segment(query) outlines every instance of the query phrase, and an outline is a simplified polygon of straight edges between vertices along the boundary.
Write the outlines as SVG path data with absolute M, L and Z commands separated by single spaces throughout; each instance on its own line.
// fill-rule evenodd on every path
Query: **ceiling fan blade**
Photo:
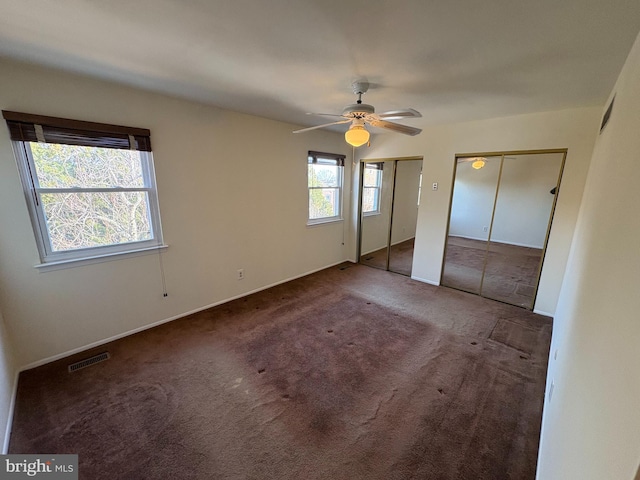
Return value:
M 305 114 L 310 115 L 321 116 L 340 117 L 344 118 L 344 116 L 339 114 L 334 114 L 320 113 L 316 113 L 308 112 Z
M 423 116 L 419 112 L 413 109 L 409 108 L 408 109 L 389 111 L 378 114 L 379 119 L 386 119 L 390 120 L 393 119 L 414 118 L 418 118 Z
M 326 127 L 333 125 L 348 123 L 349 123 L 353 120 L 350 119 L 346 119 L 348 120 L 343 120 L 330 123 L 311 127 L 301 129 L 293 131 L 293 133 L 300 133 L 309 131 Z
M 372 126 L 377 127 L 384 128 L 395 132 L 404 134 L 412 136 L 419 134 L 422 130 L 422 129 L 417 128 L 399 124 L 393 122 L 389 122 L 384 120 L 374 120 L 369 122 Z

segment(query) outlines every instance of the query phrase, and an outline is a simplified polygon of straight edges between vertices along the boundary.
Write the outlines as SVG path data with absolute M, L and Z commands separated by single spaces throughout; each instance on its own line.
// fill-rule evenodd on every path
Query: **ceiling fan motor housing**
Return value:
M 343 109 L 342 116 L 353 118 L 363 118 L 367 115 L 375 113 L 375 109 L 372 105 L 364 104 L 363 103 L 359 104 L 351 104 L 347 106 Z

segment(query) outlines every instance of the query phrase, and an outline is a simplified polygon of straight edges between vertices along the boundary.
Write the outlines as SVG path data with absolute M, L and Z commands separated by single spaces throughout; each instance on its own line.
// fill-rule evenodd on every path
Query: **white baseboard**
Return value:
M 366 252 L 362 252 L 361 255 L 362 256 L 372 253 L 379 250 L 385 249 L 387 246 L 386 244 L 376 248 L 375 248 Z M 391 246 L 394 246 L 404 242 L 415 238 L 415 235 L 409 237 L 402 240 L 396 241 L 397 242 L 391 244 Z
M 466 239 L 480 241 L 485 242 L 489 239 L 488 238 L 476 237 L 464 235 L 449 234 L 449 236 L 457 238 L 461 238 Z
M 369 250 L 366 252 L 361 252 L 361 256 L 367 255 L 369 254 L 386 248 L 386 244 L 382 246 L 381 247 L 372 249 L 373 250 Z
M 515 246 L 529 248 L 540 250 L 542 250 L 543 246 L 527 244 L 514 242 L 509 242 L 500 240 L 492 239 L 492 242 L 498 243 Z
M 533 245 L 521 243 L 505 241 L 492 238 L 491 241 L 495 243 L 499 243 L 503 244 L 516 246 L 528 248 L 538 249 L 542 250 L 543 246 Z M 461 238 L 486 242 L 487 238 L 476 237 L 457 235 L 450 234 L 449 236 L 455 237 L 457 238 Z
M 397 245 L 404 242 L 411 240 L 415 238 L 415 235 L 413 235 L 404 239 L 399 240 L 391 244 L 393 246 Z
M 439 282 L 437 282 L 430 280 L 414 276 L 411 276 L 411 279 L 414 280 L 429 284 L 435 286 L 440 286 Z
M 61 359 L 105 344 L 120 339 L 161 325 L 199 312 L 267 289 L 317 272 L 335 266 L 350 260 L 341 260 L 341 261 L 298 275 L 234 296 L 161 320 L 91 343 L 87 345 L 69 350 L 59 354 L 55 355 L 30 363 L 19 368 L 17 373 L 41 366 Z
M 534 313 L 545 316 L 553 318 L 554 316 L 554 314 L 547 312 L 535 309 L 534 308 L 533 313 Z

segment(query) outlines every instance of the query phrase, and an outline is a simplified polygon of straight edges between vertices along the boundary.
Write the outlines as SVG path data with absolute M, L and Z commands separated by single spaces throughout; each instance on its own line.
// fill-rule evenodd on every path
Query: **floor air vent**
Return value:
M 110 356 L 108 352 L 104 352 L 80 361 L 69 365 L 68 368 L 69 373 L 73 372 L 86 367 L 108 360 Z

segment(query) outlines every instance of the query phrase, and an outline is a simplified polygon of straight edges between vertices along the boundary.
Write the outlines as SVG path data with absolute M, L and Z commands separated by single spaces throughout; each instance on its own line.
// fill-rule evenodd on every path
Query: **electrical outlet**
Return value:
M 436 191 L 437 189 L 438 191 L 438 183 L 436 182 L 435 181 L 432 185 L 432 190 Z
M 237 280 L 243 280 L 244 278 L 244 269 L 238 269 L 237 272 Z
M 483 232 L 488 232 L 488 226 L 483 226 Z

